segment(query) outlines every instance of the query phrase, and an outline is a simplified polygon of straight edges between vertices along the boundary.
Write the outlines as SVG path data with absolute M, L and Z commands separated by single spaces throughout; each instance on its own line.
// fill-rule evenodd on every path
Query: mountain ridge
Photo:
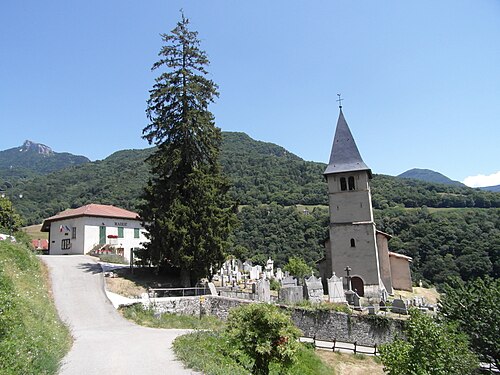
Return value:
M 23 145 L 5 150 L 0 151 L 0 189 L 8 188 L 12 184 L 14 180 L 29 178 L 39 175 L 43 175 L 73 166 L 89 163 L 91 160 L 84 156 L 76 155 L 66 152 L 54 152 L 49 146 L 29 140 L 26 140 Z

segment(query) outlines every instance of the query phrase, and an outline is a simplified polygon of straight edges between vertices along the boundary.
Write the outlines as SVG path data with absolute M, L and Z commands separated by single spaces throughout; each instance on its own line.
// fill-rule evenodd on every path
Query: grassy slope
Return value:
M 50 287 L 47 269 L 25 245 L 0 241 L 0 374 L 54 374 L 58 371 L 59 362 L 69 349 L 71 345 L 71 337 L 68 330 L 60 321 L 49 293 Z

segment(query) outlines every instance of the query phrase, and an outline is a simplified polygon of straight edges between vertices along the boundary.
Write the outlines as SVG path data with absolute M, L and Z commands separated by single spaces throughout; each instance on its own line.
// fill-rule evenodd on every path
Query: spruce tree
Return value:
M 235 205 L 227 194 L 229 187 L 228 180 L 223 176 L 219 162 L 219 155 L 222 139 L 220 129 L 215 126 L 214 116 L 207 108 L 218 95 L 216 84 L 206 77 L 209 61 L 205 52 L 201 50 L 196 31 L 189 31 L 189 20 L 183 16 L 171 33 L 161 35 L 164 44 L 159 52 L 160 60 L 153 65 L 152 70 L 161 70 L 150 93 L 146 111 L 150 124 L 143 129 L 143 136 L 149 143 L 157 146 L 156 150 L 148 159 L 152 176 L 148 182 L 144 197 L 146 202 L 141 209 L 141 216 L 149 235 L 150 242 L 145 245 L 145 254 L 140 255 L 155 266 L 172 266 L 180 269 L 181 281 L 184 286 L 192 285 L 202 277 L 211 277 L 211 272 L 221 266 L 228 238 L 235 220 Z

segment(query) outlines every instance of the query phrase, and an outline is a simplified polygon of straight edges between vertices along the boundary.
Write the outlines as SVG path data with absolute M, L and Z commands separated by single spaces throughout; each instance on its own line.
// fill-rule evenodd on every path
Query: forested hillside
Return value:
M 323 243 L 328 235 L 327 189 L 322 174 L 326 165 L 321 163 L 307 162 L 274 144 L 256 141 L 243 133 L 229 133 L 225 132 L 221 159 L 223 167 L 233 184 L 231 192 L 241 206 L 239 216 L 241 225 L 233 233 L 231 252 L 243 258 L 251 258 L 261 263 L 269 256 L 276 260 L 276 266 L 282 266 L 291 255 L 299 255 L 311 264 L 323 256 Z M 378 228 L 395 236 L 390 243 L 392 250 L 414 257 L 413 268 L 415 278 L 440 283 L 448 275 L 459 275 L 464 279 L 485 274 L 499 277 L 500 231 L 500 194 L 466 187 L 437 184 L 376 174 L 371 183 L 373 202 Z M 7 192 L 11 197 L 23 193 L 23 199 L 12 202 L 28 224 L 39 223 L 45 218 L 69 207 L 76 207 L 89 203 L 111 204 L 135 211 L 141 200 L 142 189 L 148 178 L 148 167 L 144 161 L 153 149 L 119 151 L 101 161 L 93 162 L 37 177 L 18 179 Z M 294 206 L 298 204 L 310 204 L 307 214 Z
M 38 176 L 63 169 L 71 166 L 84 164 L 90 162 L 88 158 L 64 152 L 64 153 L 54 152 L 50 147 L 26 140 L 22 146 L 0 151 L 0 189 L 7 189 L 11 187 L 13 183 L 20 179 Z

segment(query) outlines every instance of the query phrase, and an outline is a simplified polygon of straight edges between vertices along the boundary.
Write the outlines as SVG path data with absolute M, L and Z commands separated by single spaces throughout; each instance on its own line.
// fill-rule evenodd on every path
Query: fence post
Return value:
M 332 351 L 335 352 L 336 340 L 336 338 L 334 338 L 333 342 L 333 346 Z
M 313 342 L 315 349 L 316 347 L 316 334 L 314 334 L 313 338 Z
M 375 344 L 374 347 L 374 356 L 378 355 L 377 354 L 377 344 Z
M 357 348 L 357 343 L 355 340 L 354 345 L 354 354 L 356 354 Z

